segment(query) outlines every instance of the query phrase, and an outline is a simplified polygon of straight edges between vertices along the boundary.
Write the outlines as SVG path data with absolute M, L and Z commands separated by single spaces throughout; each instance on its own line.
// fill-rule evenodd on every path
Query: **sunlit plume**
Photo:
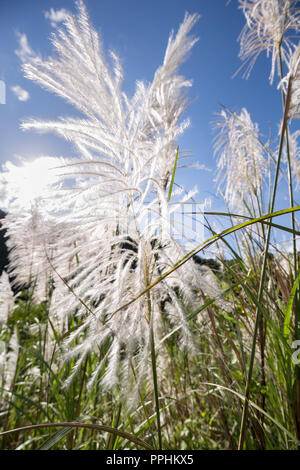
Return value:
M 292 43 L 289 37 L 289 33 L 294 34 L 300 30 L 300 16 L 295 1 L 291 0 L 239 0 L 240 6 L 245 16 L 246 24 L 240 35 L 240 57 L 246 67 L 245 77 L 249 77 L 250 73 L 255 62 L 261 52 L 266 51 L 268 57 L 271 56 L 271 64 L 270 81 L 273 81 L 277 63 L 280 67 L 279 48 L 282 59 L 286 60 L 290 48 Z
M 220 184 L 219 189 L 223 188 L 225 199 L 230 208 L 238 209 L 242 214 L 246 209 L 245 202 L 250 203 L 252 197 L 256 198 L 260 193 L 262 185 L 263 179 L 267 171 L 267 162 L 264 157 L 264 150 L 259 138 L 259 132 L 258 125 L 252 122 L 251 118 L 247 110 L 243 108 L 240 114 L 234 114 L 223 110 L 216 121 L 216 128 L 218 131 L 215 144 L 215 151 L 218 156 L 218 180 Z
M 98 35 L 91 25 L 83 2 L 78 1 L 78 16 L 67 16 L 64 29 L 59 29 L 53 36 L 55 55 L 45 60 L 37 57 L 24 66 L 25 76 L 68 101 L 80 111 L 84 118 L 61 118 L 55 121 L 30 120 L 22 124 L 22 128 L 55 132 L 74 144 L 78 153 L 77 157 L 60 165 L 61 176 L 74 179 L 67 191 L 53 189 L 56 180 L 45 180 L 44 185 L 57 199 L 51 207 L 43 198 L 26 221 L 11 217 L 10 233 L 17 233 L 23 251 L 15 252 L 13 263 L 19 279 L 24 280 L 33 275 L 43 292 L 52 274 L 54 281 L 54 301 L 51 306 L 51 313 L 60 324 L 73 315 L 80 321 L 80 326 L 65 341 L 66 358 L 76 358 L 69 384 L 90 352 L 97 352 L 109 342 L 107 353 L 97 366 L 90 378 L 90 386 L 97 378 L 106 362 L 108 367 L 101 383 L 110 389 L 122 380 L 124 395 L 131 382 L 133 363 L 137 372 L 137 385 L 152 374 L 149 360 L 151 331 L 158 342 L 167 326 L 180 326 L 179 344 L 193 352 L 193 338 L 187 316 L 195 301 L 200 302 L 199 285 L 206 296 L 213 285 L 193 261 L 184 265 L 152 288 L 147 295 L 139 295 L 187 254 L 171 233 L 169 221 L 174 207 L 168 191 L 176 156 L 177 140 L 189 125 L 189 120 L 181 120 L 188 103 L 186 91 L 192 83 L 179 74 L 179 67 L 187 58 L 197 40 L 190 32 L 198 19 L 198 14 L 186 15 L 176 34 L 170 34 L 163 62 L 156 72 L 152 84 L 138 82 L 134 96 L 130 99 L 121 89 L 123 74 L 119 58 L 111 52 L 109 63 L 105 58 Z M 195 195 L 193 191 L 175 200 L 178 206 L 190 200 Z M 31 260 L 25 270 L 23 259 Z M 166 362 L 161 364 L 162 369 L 169 367 Z M 22 231 L 26 223 L 26 235 Z M 28 199 L 33 195 L 29 190 Z

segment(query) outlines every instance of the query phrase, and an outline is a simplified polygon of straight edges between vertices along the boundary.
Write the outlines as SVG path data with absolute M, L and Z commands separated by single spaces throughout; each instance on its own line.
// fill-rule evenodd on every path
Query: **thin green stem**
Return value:
M 289 131 L 287 126 L 286 131 L 286 143 L 287 157 L 288 179 L 289 194 L 290 202 L 290 207 L 293 207 L 294 203 L 294 199 L 292 179 L 291 160 L 289 141 Z M 294 233 L 292 240 L 293 244 L 294 271 L 293 283 L 297 276 L 298 259 L 297 258 L 296 237 Z M 281 51 L 280 47 L 278 53 L 279 57 L 280 71 L 280 75 L 281 81 L 283 78 L 283 68 Z M 282 97 L 283 109 L 285 106 L 286 98 L 283 86 L 281 87 Z M 291 219 L 292 229 L 295 230 L 295 214 L 291 212 Z M 296 295 L 295 301 L 298 296 Z
M 250 391 L 254 362 L 256 344 L 258 329 L 261 319 L 261 313 L 258 307 L 256 307 L 256 313 L 252 344 L 250 360 L 248 370 L 248 374 L 245 391 L 245 399 L 242 416 L 240 432 L 238 449 L 242 451 L 244 442 L 246 424 L 247 420 L 249 403 Z M 274 209 L 277 190 L 283 146 L 287 122 L 288 111 L 291 86 L 291 80 L 289 80 L 285 108 L 281 132 L 279 149 L 276 168 L 273 190 L 270 211 L 272 213 Z M 271 234 L 271 226 L 269 224 L 266 238 L 264 252 L 260 281 L 258 293 L 258 304 L 261 303 L 266 274 L 267 258 Z M 270 223 L 272 222 L 272 218 L 270 218 Z
M 156 413 L 158 432 L 159 450 L 162 450 L 162 442 L 161 425 L 160 416 L 159 397 L 158 392 L 157 371 L 156 360 L 155 343 L 153 331 L 152 319 L 151 318 L 150 330 L 151 352 L 152 367 L 153 379 L 154 393 L 155 399 Z

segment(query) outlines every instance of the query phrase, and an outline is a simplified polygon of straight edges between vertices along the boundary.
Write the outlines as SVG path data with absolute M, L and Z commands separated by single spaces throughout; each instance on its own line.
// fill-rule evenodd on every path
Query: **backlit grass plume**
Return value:
M 5 270 L 0 277 L 0 326 L 6 325 L 10 313 L 14 307 L 14 296 L 9 279 L 9 277 Z
M 263 180 L 267 172 L 267 161 L 264 156 L 264 150 L 259 138 L 259 132 L 258 125 L 252 122 L 251 118 L 247 110 L 244 107 L 239 115 L 224 110 L 220 113 L 216 122 L 216 127 L 218 134 L 215 143 L 215 151 L 218 156 L 218 178 L 221 189 L 224 185 L 224 196 L 228 205 L 232 210 L 237 209 L 241 214 L 248 212 L 247 205 L 251 208 L 253 214 L 260 214 L 257 206 L 262 190 Z
M 239 0 L 240 6 L 246 18 L 246 24 L 240 36 L 240 57 L 244 64 L 248 64 L 246 70 L 246 77 L 248 77 L 257 58 L 261 52 L 266 51 L 267 55 L 271 55 L 271 64 L 270 81 L 273 81 L 279 51 L 283 58 L 286 59 L 290 48 L 292 44 L 289 35 L 299 31 L 300 25 L 300 19 L 299 10 L 294 0 Z
M 69 382 L 90 353 L 97 353 L 101 359 L 91 378 L 90 384 L 98 377 L 106 364 L 106 372 L 102 382 L 110 389 L 122 380 L 129 385 L 132 378 L 139 384 L 153 372 L 149 357 L 153 352 L 153 341 L 157 342 L 171 327 L 180 325 L 180 341 L 191 350 L 194 342 L 186 316 L 197 300 L 200 301 L 199 288 L 213 290 L 193 261 L 175 272 L 144 295 L 138 296 L 185 255 L 184 250 L 174 237 L 171 214 L 195 195 L 195 190 L 176 200 L 176 204 L 171 206 L 168 185 L 176 160 L 176 141 L 190 122 L 180 120 L 187 106 L 186 90 L 192 83 L 178 74 L 179 67 L 186 59 L 197 40 L 190 33 L 199 16 L 187 14 L 176 35 L 172 33 L 169 39 L 163 63 L 154 74 L 153 82 L 149 84 L 137 82 L 135 95 L 131 99 L 121 90 L 123 73 L 118 57 L 110 52 L 110 61 L 106 61 L 98 35 L 91 25 L 83 2 L 78 1 L 78 17 L 67 16 L 65 27 L 52 36 L 56 56 L 46 60 L 36 57 L 24 66 L 26 76 L 70 102 L 83 114 L 85 118 L 62 118 L 57 121 L 29 120 L 22 128 L 56 132 L 76 145 L 79 156 L 59 166 L 60 179 L 66 182 L 56 189 L 57 201 L 48 209 L 48 216 L 56 217 L 57 227 L 63 227 L 57 238 L 53 239 L 54 230 L 49 228 L 41 246 L 40 259 L 46 259 L 55 273 L 54 294 L 55 302 L 51 302 L 51 311 L 56 318 L 75 315 L 77 326 L 66 341 L 67 357 L 78 358 Z M 160 361 L 158 365 L 167 369 L 167 361 Z M 38 241 L 32 251 L 37 252 Z

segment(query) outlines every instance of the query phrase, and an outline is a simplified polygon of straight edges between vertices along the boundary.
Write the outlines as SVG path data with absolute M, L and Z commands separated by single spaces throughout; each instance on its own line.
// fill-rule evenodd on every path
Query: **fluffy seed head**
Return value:
M 283 58 L 285 60 L 290 47 L 292 43 L 287 33 L 292 32 L 298 32 L 300 27 L 300 11 L 294 0 L 239 0 L 240 6 L 246 18 L 246 24 L 240 35 L 240 57 L 247 66 L 245 76 L 248 77 L 257 58 L 261 52 L 266 51 L 267 56 L 271 55 L 271 63 L 270 82 L 272 82 L 275 74 L 275 68 L 278 58 L 279 47 Z

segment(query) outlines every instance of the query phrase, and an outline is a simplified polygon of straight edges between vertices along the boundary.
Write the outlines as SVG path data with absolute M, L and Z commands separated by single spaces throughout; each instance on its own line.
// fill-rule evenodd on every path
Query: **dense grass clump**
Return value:
M 198 40 L 191 34 L 199 15 L 186 15 L 176 35 L 171 33 L 163 62 L 151 84 L 138 83 L 132 99 L 122 92 L 122 66 L 114 53 L 107 62 L 82 0 L 78 2 L 78 17 L 68 15 L 64 28 L 52 36 L 56 56 L 43 60 L 32 53 L 24 67 L 26 76 L 72 103 L 85 118 L 62 118 L 57 121 L 27 121 L 22 127 L 56 132 L 73 143 L 79 154 L 72 159 L 42 157 L 20 167 L 7 163 L 0 176 L 5 188 L 1 202 L 8 213 L 2 218 L 10 260 L 0 279 L 0 449 L 65 449 L 92 450 L 115 449 L 300 449 L 300 273 L 297 247 L 298 227 L 299 152 L 294 122 L 299 116 L 299 82 L 300 47 L 298 41 L 300 11 L 297 2 L 286 0 L 238 0 L 247 21 L 241 35 L 241 56 L 249 74 L 258 55 L 265 50 L 271 57 L 271 83 L 277 74 L 282 101 L 282 117 L 277 141 L 264 140 L 246 108 L 235 114 L 224 106 L 215 122 L 218 190 L 224 199 L 224 212 L 204 212 L 206 238 L 187 250 L 184 238 L 179 241 L 180 226 L 172 222 L 175 211 L 194 200 L 196 192 L 176 189 L 174 183 L 179 159 L 183 156 L 176 142 L 190 123 L 181 119 L 187 105 L 185 89 L 192 84 L 179 74 L 179 68 Z M 42 181 L 39 194 L 33 192 L 27 207 L 19 180 L 37 170 L 50 177 Z M 289 195 L 288 208 L 277 210 L 279 187 Z M 282 233 L 291 237 L 288 248 L 282 241 Z M 214 258 L 205 258 L 203 252 L 213 248 Z

